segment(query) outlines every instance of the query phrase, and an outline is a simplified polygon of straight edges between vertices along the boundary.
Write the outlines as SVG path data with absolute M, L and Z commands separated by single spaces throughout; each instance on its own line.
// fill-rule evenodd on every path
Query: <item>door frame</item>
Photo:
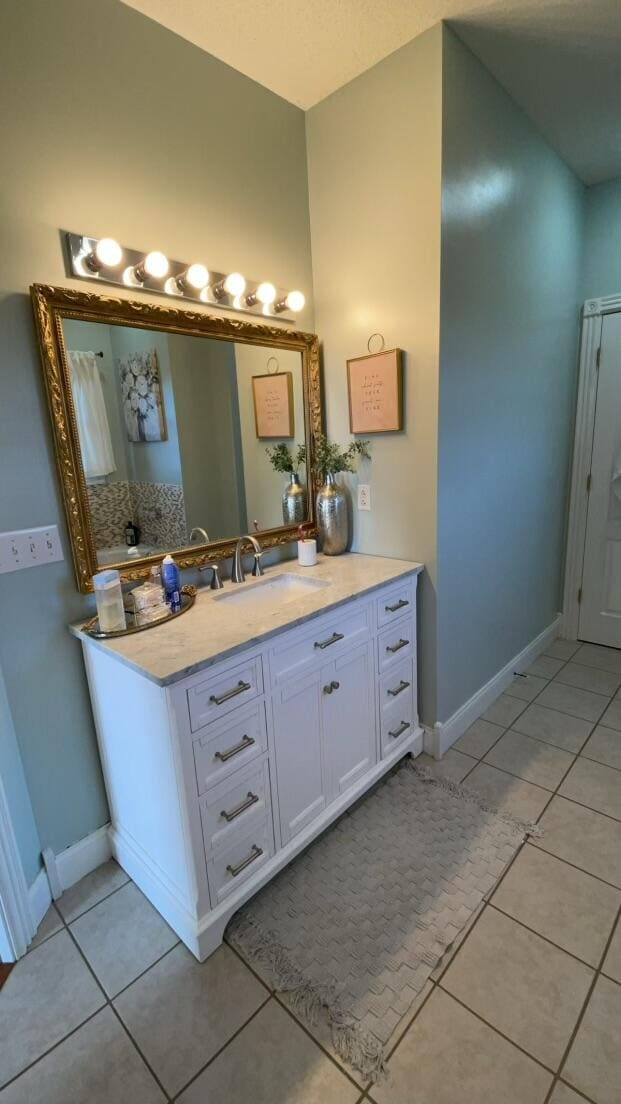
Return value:
M 587 481 L 591 467 L 600 351 L 604 315 L 621 312 L 621 293 L 585 301 L 582 314 L 575 427 L 567 535 L 564 591 L 562 636 L 575 641 L 578 637 L 580 606 L 580 592 L 584 563 L 588 506 L 588 494 Z
M 13 827 L 3 781 L 0 775 L 0 956 L 3 962 L 15 961 L 25 953 L 34 933 L 33 919 L 29 901 L 28 889 Z

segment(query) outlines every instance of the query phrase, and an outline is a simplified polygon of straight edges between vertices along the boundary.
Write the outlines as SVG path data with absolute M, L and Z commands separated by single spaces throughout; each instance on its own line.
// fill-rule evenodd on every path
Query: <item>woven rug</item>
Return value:
M 287 994 L 295 1011 L 312 1024 L 322 1013 L 329 1021 L 336 1053 L 373 1081 L 383 1069 L 385 1045 L 423 987 L 429 975 L 497 881 L 526 835 L 536 829 L 490 810 L 478 796 L 438 779 L 406 759 L 233 917 L 226 936 L 277 990 Z

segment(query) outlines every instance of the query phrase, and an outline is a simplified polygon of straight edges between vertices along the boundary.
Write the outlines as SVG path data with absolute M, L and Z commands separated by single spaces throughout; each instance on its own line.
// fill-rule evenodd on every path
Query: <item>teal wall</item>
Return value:
M 599 297 L 621 293 L 621 177 L 609 182 L 588 188 L 586 195 L 586 224 L 583 293 L 583 298 Z
M 444 35 L 441 319 L 438 490 L 438 720 L 445 720 L 553 620 L 560 608 L 568 470 L 574 420 L 584 188 L 478 60 L 447 28 Z
M 41 843 L 58 852 L 106 822 L 108 814 L 80 648 L 67 631 L 67 623 L 86 617 L 93 603 L 76 591 L 53 450 L 28 288 L 34 282 L 90 288 L 65 276 L 60 229 L 114 237 L 131 247 L 161 249 L 176 258 L 204 261 L 223 271 L 234 269 L 306 291 L 308 307 L 299 318 L 300 329 L 313 330 L 304 117 L 300 110 L 116 0 L 23 0 L 18 4 L 0 4 L 0 69 L 3 89 L 0 110 L 4 155 L 0 180 L 0 446 L 0 523 L 3 530 L 57 522 L 66 559 L 60 563 L 0 576 L 0 662 Z
M 333 440 L 345 443 L 350 439 L 346 359 L 365 354 L 370 333 L 383 333 L 387 347 L 404 350 L 404 431 L 374 435 L 371 446 L 372 459 L 361 464 L 360 475 L 349 479 L 355 499 L 357 478 L 372 485 L 372 511 L 353 511 L 353 549 L 358 552 L 405 558 L 426 563 L 419 590 L 420 717 L 429 724 L 435 720 L 436 518 L 440 280 L 442 76 L 442 28 L 439 23 L 316 105 L 307 114 L 309 186 L 317 332 L 322 342 L 327 430 Z

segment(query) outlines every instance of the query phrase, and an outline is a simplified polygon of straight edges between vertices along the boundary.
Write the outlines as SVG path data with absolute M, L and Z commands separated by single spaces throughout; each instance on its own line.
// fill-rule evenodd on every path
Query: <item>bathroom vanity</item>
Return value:
M 421 565 L 398 560 L 351 554 L 320 560 L 316 568 L 305 569 L 292 562 L 268 569 L 263 578 L 225 586 L 221 592 L 200 591 L 194 607 L 181 618 L 132 636 L 98 642 L 73 626 L 82 643 L 111 812 L 111 845 L 115 857 L 193 953 L 202 961 L 218 947 L 231 915 L 405 754 L 418 755 L 423 747 L 417 713 L 416 588 Z

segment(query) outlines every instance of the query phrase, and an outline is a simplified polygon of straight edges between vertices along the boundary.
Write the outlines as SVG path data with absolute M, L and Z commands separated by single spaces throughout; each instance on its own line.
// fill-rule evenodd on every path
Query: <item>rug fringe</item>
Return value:
M 417 764 L 415 760 L 410 760 L 410 768 L 424 783 L 433 783 L 443 789 L 464 800 L 473 802 L 483 811 L 492 814 L 526 836 L 540 839 L 544 834 L 542 828 L 533 821 L 525 821 L 502 810 L 492 804 L 475 790 L 471 790 L 447 779 L 437 777 L 431 768 L 423 765 Z
M 322 1009 L 326 1012 L 336 1053 L 344 1060 L 360 1071 L 363 1076 L 374 1082 L 385 1072 L 384 1048 L 377 1039 L 362 1029 L 338 1005 L 334 986 L 322 986 L 309 980 L 291 960 L 274 933 L 266 930 L 251 917 L 242 913 L 235 916 L 230 923 L 227 937 L 237 944 L 250 961 L 267 967 L 276 989 L 288 995 L 293 1010 L 311 1025 L 316 1024 Z

